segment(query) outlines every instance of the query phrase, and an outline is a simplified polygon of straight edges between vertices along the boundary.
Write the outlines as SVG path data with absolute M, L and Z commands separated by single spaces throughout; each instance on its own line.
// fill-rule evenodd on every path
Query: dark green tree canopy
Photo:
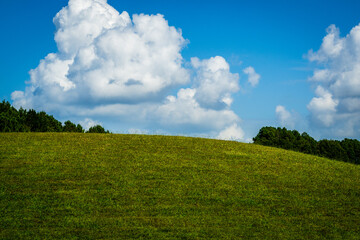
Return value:
M 311 154 L 353 163 L 360 164 L 360 141 L 353 139 L 345 139 L 341 141 L 333 140 L 323 140 L 317 141 L 305 132 L 301 134 L 295 130 L 291 131 L 284 128 L 264 127 L 259 130 L 259 132 L 257 136 L 253 138 L 254 143 L 262 145 L 276 147 Z
M 21 109 L 17 110 L 8 102 L 4 100 L 0 104 L 0 132 L 76 132 L 83 133 L 85 132 L 83 128 L 80 124 L 75 124 L 68 120 L 64 122 L 64 126 L 60 121 L 57 120 L 51 115 L 46 114 L 44 111 L 38 112 L 32 109 L 28 110 Z M 103 127 L 99 126 L 98 128 L 96 125 L 94 131 L 101 133 L 109 133 Z
M 89 133 L 109 133 L 109 131 L 105 131 L 105 129 L 100 125 L 95 125 L 97 126 L 90 127 L 88 131 L 86 132 Z

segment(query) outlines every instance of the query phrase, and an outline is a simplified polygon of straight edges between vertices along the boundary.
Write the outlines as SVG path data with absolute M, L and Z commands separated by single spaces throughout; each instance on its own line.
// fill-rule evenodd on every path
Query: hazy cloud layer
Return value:
M 308 55 L 309 60 L 318 63 L 319 68 L 315 70 L 313 76 L 309 79 L 316 87 L 315 96 L 307 106 L 311 114 L 311 118 L 314 129 L 320 129 L 324 135 L 343 137 L 360 137 L 360 25 L 354 27 L 345 37 L 341 37 L 339 29 L 332 25 L 327 28 L 327 34 L 323 39 L 322 43 L 319 50 L 315 52 L 311 50 Z
M 161 14 L 153 15 L 135 14 L 131 17 L 125 11 L 120 14 L 104 0 L 70 0 L 68 6 L 64 7 L 53 19 L 56 28 L 55 39 L 59 52 L 49 54 L 41 60 L 37 68 L 30 71 L 30 81 L 24 91 L 16 91 L 12 93 L 13 104 L 17 107 L 33 108 L 66 117 L 73 117 L 85 119 L 83 123 L 86 128 L 97 122 L 97 117 L 118 123 L 120 128 L 124 121 L 134 129 L 141 129 L 145 126 L 154 126 L 165 131 L 210 133 L 222 139 L 242 139 L 244 134 L 239 125 L 240 119 L 230 108 L 233 101 L 232 94 L 239 91 L 239 75 L 230 72 L 230 67 L 226 60 L 220 56 L 204 59 L 192 58 L 189 67 L 185 69 L 181 51 L 188 41 L 183 38 L 181 30 L 169 25 L 165 18 Z M 249 83 L 254 87 L 258 82 L 260 77 L 251 66 L 243 71 L 249 75 Z M 176 96 L 171 95 L 176 92 Z

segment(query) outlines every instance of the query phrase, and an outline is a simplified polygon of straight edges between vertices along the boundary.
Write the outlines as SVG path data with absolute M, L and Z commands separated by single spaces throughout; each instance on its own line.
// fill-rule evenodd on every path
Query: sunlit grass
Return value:
M 248 238 L 271 239 L 360 239 L 360 166 L 284 150 L 234 142 L 181 137 L 103 134 L 30 133 L 0 134 L 0 239 L 32 239 L 67 238 L 78 239 L 227 239 Z

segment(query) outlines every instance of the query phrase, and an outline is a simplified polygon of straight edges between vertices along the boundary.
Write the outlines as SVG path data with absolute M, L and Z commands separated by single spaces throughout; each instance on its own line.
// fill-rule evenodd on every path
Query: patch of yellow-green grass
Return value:
M 261 146 L 235 142 L 182 137 L 102 134 L 39 133 L 0 134 L 0 239 L 178 239 L 237 239 L 241 238 L 276 239 L 360 239 L 360 166 L 299 153 Z

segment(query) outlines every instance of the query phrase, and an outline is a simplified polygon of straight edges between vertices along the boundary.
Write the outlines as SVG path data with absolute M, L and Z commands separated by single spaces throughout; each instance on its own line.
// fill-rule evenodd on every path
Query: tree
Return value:
M 325 139 L 318 142 L 310 136 L 305 132 L 301 134 L 295 130 L 291 131 L 284 128 L 264 127 L 259 130 L 258 135 L 253 138 L 255 144 L 270 146 L 302 152 L 304 153 L 317 155 L 333 159 L 360 164 L 360 141 L 353 139 L 345 139 L 341 142 L 336 140 L 327 140 Z
M 39 121 L 38 116 L 35 110 L 31 109 L 27 112 L 26 116 L 25 123 L 28 127 L 29 126 L 31 132 L 39 132 Z
M 0 132 L 63 132 L 76 132 L 83 133 L 85 132 L 82 126 L 79 124 L 76 125 L 69 120 L 64 123 L 64 125 L 59 121 L 55 119 L 52 115 L 48 115 L 45 111 L 37 112 L 34 109 L 26 110 L 20 107 L 18 111 L 8 102 L 4 100 L 0 103 Z M 94 132 L 103 133 L 107 133 L 110 131 L 106 131 L 100 126 L 95 126 L 89 131 Z
M 257 144 L 268 146 L 276 146 L 277 144 L 277 142 L 276 137 L 277 139 L 276 129 L 273 127 L 262 127 L 259 131 L 258 135 L 257 136 L 253 138 L 254 143 Z
M 318 148 L 320 155 L 325 157 L 334 159 L 341 160 L 346 162 L 348 161 L 348 157 L 346 152 L 345 151 L 342 147 L 340 143 L 340 141 L 332 140 L 320 140 L 318 143 Z
M 85 133 L 109 133 L 109 131 L 105 131 L 105 129 L 100 125 L 95 125 L 97 126 L 90 127 L 88 131 Z
M 353 139 L 349 139 L 345 138 L 345 139 L 340 142 L 342 143 L 340 143 L 342 147 L 347 154 L 348 160 L 353 163 L 360 164 L 360 142 L 357 140 Z
M 0 132 L 17 132 L 22 130 L 22 126 L 23 124 L 20 120 L 18 111 L 13 107 L 9 103 L 4 100 L 0 104 Z
M 68 120 L 64 122 L 63 131 L 66 132 L 77 132 L 77 126 L 69 120 Z
M 81 125 L 79 124 L 78 123 L 76 127 L 77 131 L 77 132 L 82 133 L 86 132 L 85 131 Z
M 301 134 L 301 136 L 300 140 L 298 144 L 299 144 L 299 151 L 304 153 L 311 154 L 318 154 L 317 147 L 317 141 L 305 132 Z

